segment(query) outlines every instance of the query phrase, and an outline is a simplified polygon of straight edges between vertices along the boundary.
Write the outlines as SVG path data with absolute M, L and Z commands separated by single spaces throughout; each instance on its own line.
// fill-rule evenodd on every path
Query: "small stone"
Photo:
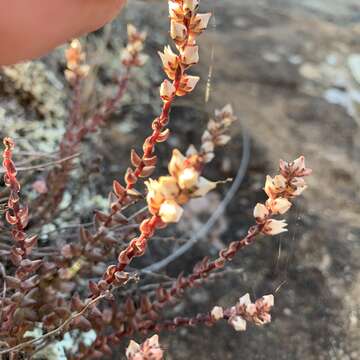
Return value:
M 354 79 L 360 84 L 360 54 L 353 54 L 348 57 L 348 66 Z

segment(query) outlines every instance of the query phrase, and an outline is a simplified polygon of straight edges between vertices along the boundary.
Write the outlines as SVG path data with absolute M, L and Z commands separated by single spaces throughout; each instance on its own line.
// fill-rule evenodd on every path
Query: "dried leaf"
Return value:
M 159 143 L 164 142 L 169 138 L 170 134 L 170 131 L 171 130 L 167 129 L 165 130 L 159 134 L 159 135 L 156 141 Z
M 131 152 L 131 162 L 134 167 L 138 167 L 141 164 L 142 160 L 140 156 L 138 155 L 134 149 L 132 149 Z
M 119 198 L 123 197 L 126 193 L 126 190 L 118 181 L 114 180 L 113 183 L 113 188 L 114 192 Z
M 140 177 L 148 177 L 154 172 L 155 168 L 155 166 L 146 166 L 146 168 L 145 166 L 141 172 Z

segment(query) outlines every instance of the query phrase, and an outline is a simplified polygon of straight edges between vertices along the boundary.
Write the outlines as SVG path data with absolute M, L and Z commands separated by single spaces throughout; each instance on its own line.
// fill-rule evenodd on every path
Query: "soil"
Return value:
M 289 233 L 271 238 L 263 238 L 237 256 L 231 264 L 232 271 L 187 293 L 184 301 L 169 312 L 168 316 L 191 315 L 208 311 L 215 305 L 231 306 L 242 295 L 248 292 L 254 299 L 270 292 L 276 296 L 272 323 L 263 328 L 251 327 L 244 333 L 236 333 L 226 323 L 210 328 L 181 329 L 175 333 L 160 334 L 161 340 L 167 351 L 166 359 L 294 359 L 330 359 L 360 359 L 360 221 L 360 129 L 360 82 L 356 71 L 348 59 L 360 52 L 360 6 L 357 0 L 336 1 L 254 0 L 202 0 L 201 7 L 214 13 L 215 20 L 200 40 L 201 62 L 195 70 L 202 76 L 202 83 L 191 97 L 178 103 L 172 114 L 171 125 L 174 135 L 169 146 L 160 151 L 161 156 L 166 159 L 175 145 L 185 151 L 188 143 L 198 143 L 209 113 L 229 102 L 233 105 L 239 120 L 233 127 L 231 144 L 219 154 L 207 171 L 208 178 L 223 179 L 235 176 L 243 150 L 242 133 L 247 130 L 251 138 L 251 159 L 247 174 L 239 190 L 211 236 L 199 242 L 190 252 L 167 267 L 165 272 L 173 277 L 181 271 L 189 272 L 196 262 L 206 255 L 216 256 L 217 246 L 239 238 L 252 223 L 252 209 L 256 202 L 264 200 L 263 185 L 266 173 L 275 175 L 279 158 L 290 160 L 303 153 L 314 172 L 308 181 L 309 187 L 288 215 Z M 155 116 L 158 103 L 152 99 L 162 75 L 159 68 L 149 78 L 153 88 L 145 101 L 134 101 L 117 113 L 102 133 L 100 142 L 89 144 L 98 147 L 103 164 L 119 163 L 119 154 L 127 154 L 130 145 L 140 146 L 142 135 L 148 134 L 146 125 Z M 151 58 L 164 42 L 167 25 L 165 3 L 156 0 L 147 2 L 133 1 L 118 22 L 132 21 L 149 29 L 148 51 Z M 143 266 L 166 256 L 175 248 L 173 244 L 160 241 L 150 248 L 150 253 L 139 266 Z M 199 226 L 230 186 L 226 183 L 204 207 L 211 210 L 200 212 L 200 222 L 184 226 Z M 104 165 L 105 180 L 97 185 L 104 192 L 122 168 Z M 53 55 L 43 60 L 49 67 L 59 72 L 58 59 Z M 210 100 L 205 103 L 205 93 L 210 89 Z M 164 163 L 159 172 L 166 171 Z

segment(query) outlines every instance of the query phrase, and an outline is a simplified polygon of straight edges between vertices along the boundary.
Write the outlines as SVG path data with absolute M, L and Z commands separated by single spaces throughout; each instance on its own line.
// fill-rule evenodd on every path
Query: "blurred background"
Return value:
M 248 291 L 255 298 L 268 293 L 276 295 L 273 322 L 264 328 L 251 328 L 244 333 L 237 333 L 225 324 L 210 328 L 185 329 L 161 336 L 169 359 L 343 359 L 360 359 L 360 114 L 360 4 L 358 0 L 201 0 L 201 12 L 214 12 L 209 28 L 199 40 L 201 60 L 194 71 L 201 75 L 201 84 L 194 93 L 177 103 L 172 115 L 171 125 L 174 135 L 162 151 L 165 165 L 172 146 L 185 150 L 190 142 L 198 143 L 208 117 L 215 109 L 231 103 L 239 120 L 233 127 L 231 143 L 222 151 L 208 170 L 208 176 L 218 180 L 237 175 L 245 151 L 250 150 L 250 160 L 239 189 L 208 235 L 200 239 L 189 252 L 163 269 L 171 277 L 183 270 L 190 271 L 193 265 L 207 254 L 214 256 L 223 245 L 242 236 L 252 222 L 252 209 L 256 202 L 265 199 L 262 189 L 266 174 L 276 175 L 279 159 L 291 160 L 303 154 L 314 173 L 308 180 L 309 188 L 291 211 L 289 217 L 289 232 L 273 238 L 264 238 L 238 255 L 227 271 L 200 288 L 188 292 L 184 301 L 171 310 L 171 315 L 191 315 L 210 310 L 215 304 L 230 305 Z M 98 97 L 114 89 L 113 73 L 119 66 L 118 52 L 125 42 L 125 24 L 129 22 L 148 32 L 146 51 L 150 58 L 146 66 L 135 74 L 123 105 L 98 134 L 88 139 L 81 157 L 82 164 L 94 170 L 88 178 L 78 171 L 73 180 L 79 190 L 76 199 L 69 192 L 64 209 L 71 203 L 76 203 L 75 216 L 64 211 L 61 221 L 66 222 L 78 217 L 85 222 L 84 214 L 106 206 L 106 197 L 112 182 L 128 166 L 125 160 L 132 144 L 140 145 L 148 125 L 159 110 L 158 87 L 163 77 L 157 53 L 168 41 L 167 2 L 158 0 L 141 1 L 129 0 L 128 7 L 113 24 L 85 39 L 89 60 L 95 70 L 84 91 L 83 98 L 89 112 Z M 15 136 L 22 151 L 55 152 L 66 120 L 70 92 L 63 77 L 64 66 L 63 47 L 41 60 L 5 69 L 0 76 L 0 133 Z M 190 206 L 187 217 L 176 230 L 185 239 L 201 229 L 227 193 L 231 184 L 226 184 L 215 194 Z M 141 266 L 152 264 L 172 253 L 181 245 L 181 241 L 170 242 L 162 239 L 153 246 Z M 28 193 L 35 191 L 30 185 L 42 174 L 29 174 Z M 251 141 L 250 149 L 242 140 L 245 130 Z M 59 224 L 52 224 L 47 231 L 52 231 Z

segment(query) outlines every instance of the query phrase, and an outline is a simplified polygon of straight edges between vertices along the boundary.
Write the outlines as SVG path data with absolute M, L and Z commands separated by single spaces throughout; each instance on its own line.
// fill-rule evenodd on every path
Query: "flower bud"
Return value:
M 231 324 L 235 330 L 236 331 L 245 331 L 246 329 L 246 324 L 247 326 L 245 319 L 240 316 L 235 316 L 229 319 L 230 326 Z
M 171 159 L 169 163 L 168 168 L 170 174 L 175 177 L 178 177 L 178 175 L 184 168 L 184 163 L 186 158 L 182 155 L 180 151 L 174 148 Z
M 183 208 L 177 204 L 177 202 L 173 200 L 166 200 L 160 207 L 159 211 L 159 215 L 164 223 L 177 223 L 180 219 L 183 213 Z
M 85 59 L 85 54 L 83 53 L 81 44 L 79 40 L 77 39 L 73 39 L 68 49 L 66 50 L 65 55 L 66 60 L 68 69 L 73 70 Z
M 223 308 L 219 306 L 216 306 L 212 309 L 211 314 L 212 318 L 216 321 L 217 321 L 223 318 L 224 316 Z
M 253 215 L 257 222 L 262 222 L 268 217 L 269 213 L 269 211 L 265 205 L 258 202 L 254 209 L 253 214 Z

